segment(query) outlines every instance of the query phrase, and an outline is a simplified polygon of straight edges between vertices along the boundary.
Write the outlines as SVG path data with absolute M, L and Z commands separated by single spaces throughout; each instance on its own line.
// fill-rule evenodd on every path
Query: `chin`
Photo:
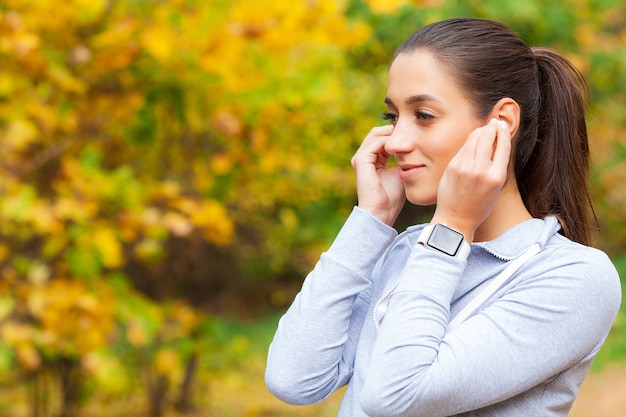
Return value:
M 406 197 L 407 201 L 414 205 L 421 206 L 428 206 L 435 205 L 437 201 L 436 195 L 426 195 L 418 193 L 411 193 L 406 189 Z

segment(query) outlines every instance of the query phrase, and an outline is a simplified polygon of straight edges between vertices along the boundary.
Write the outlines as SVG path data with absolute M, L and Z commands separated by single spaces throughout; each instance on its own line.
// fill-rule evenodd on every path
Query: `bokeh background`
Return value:
M 354 179 L 349 160 L 367 131 L 381 122 L 387 66 L 395 48 L 413 31 L 430 22 L 452 16 L 478 16 L 504 21 L 530 44 L 558 48 L 587 76 L 593 97 L 588 119 L 593 158 L 592 187 L 599 227 L 594 244 L 607 251 L 626 277 L 626 6 L 623 0 L 419 0 L 63 0 L 3 0 L 0 4 L 0 415 L 33 417 L 64 416 L 334 416 L 339 396 L 322 405 L 300 408 L 281 405 L 266 392 L 262 379 L 266 351 L 278 318 L 290 302 L 307 272 L 332 240 L 355 203 Z M 626 355 L 626 314 L 623 308 L 590 376 L 595 385 L 609 379 L 613 391 L 600 390 L 609 405 L 624 397 L 620 366 Z M 424 220 L 431 209 L 406 207 L 397 228 Z M 602 411 L 597 400 L 588 415 L 579 405 L 577 415 L 616 416 L 625 409 Z

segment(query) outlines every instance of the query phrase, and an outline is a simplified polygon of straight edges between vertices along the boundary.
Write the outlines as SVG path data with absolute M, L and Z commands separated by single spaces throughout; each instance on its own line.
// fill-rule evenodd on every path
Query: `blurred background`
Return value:
M 3 0 L 0 4 L 0 415 L 21 417 L 128 416 L 335 416 L 339 395 L 320 406 L 299 408 L 282 405 L 268 394 L 263 383 L 265 355 L 277 321 L 322 251 L 326 250 L 356 201 L 350 158 L 371 126 L 382 124 L 387 64 L 396 47 L 413 31 L 430 22 L 453 16 L 487 17 L 507 23 L 530 44 L 558 48 L 587 76 L 593 97 L 588 119 L 593 159 L 592 186 L 599 229 L 594 244 L 609 253 L 624 278 L 626 271 L 626 58 L 626 4 L 621 0 L 447 0 L 209 0 Z M 572 414 L 615 417 L 626 387 L 620 365 L 626 356 L 626 314 L 623 308 Z M 397 228 L 424 220 L 430 209 L 405 208 Z

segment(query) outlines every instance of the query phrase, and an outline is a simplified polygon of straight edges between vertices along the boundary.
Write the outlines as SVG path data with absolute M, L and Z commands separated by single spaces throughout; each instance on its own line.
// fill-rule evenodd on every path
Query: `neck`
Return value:
M 490 215 L 477 229 L 474 236 L 474 241 L 486 241 L 495 239 L 514 226 L 527 220 L 532 219 L 532 215 L 529 213 L 524 204 L 517 186 L 515 179 L 511 178 L 503 188 L 495 203 Z

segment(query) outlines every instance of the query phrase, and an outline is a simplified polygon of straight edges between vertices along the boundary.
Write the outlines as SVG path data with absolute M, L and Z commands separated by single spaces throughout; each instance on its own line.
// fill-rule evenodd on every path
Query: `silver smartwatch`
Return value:
M 470 252 L 470 245 L 467 243 L 463 234 L 443 224 L 436 223 L 425 226 L 418 239 L 418 243 L 422 244 L 427 247 L 441 252 L 453 257 L 466 260 Z

